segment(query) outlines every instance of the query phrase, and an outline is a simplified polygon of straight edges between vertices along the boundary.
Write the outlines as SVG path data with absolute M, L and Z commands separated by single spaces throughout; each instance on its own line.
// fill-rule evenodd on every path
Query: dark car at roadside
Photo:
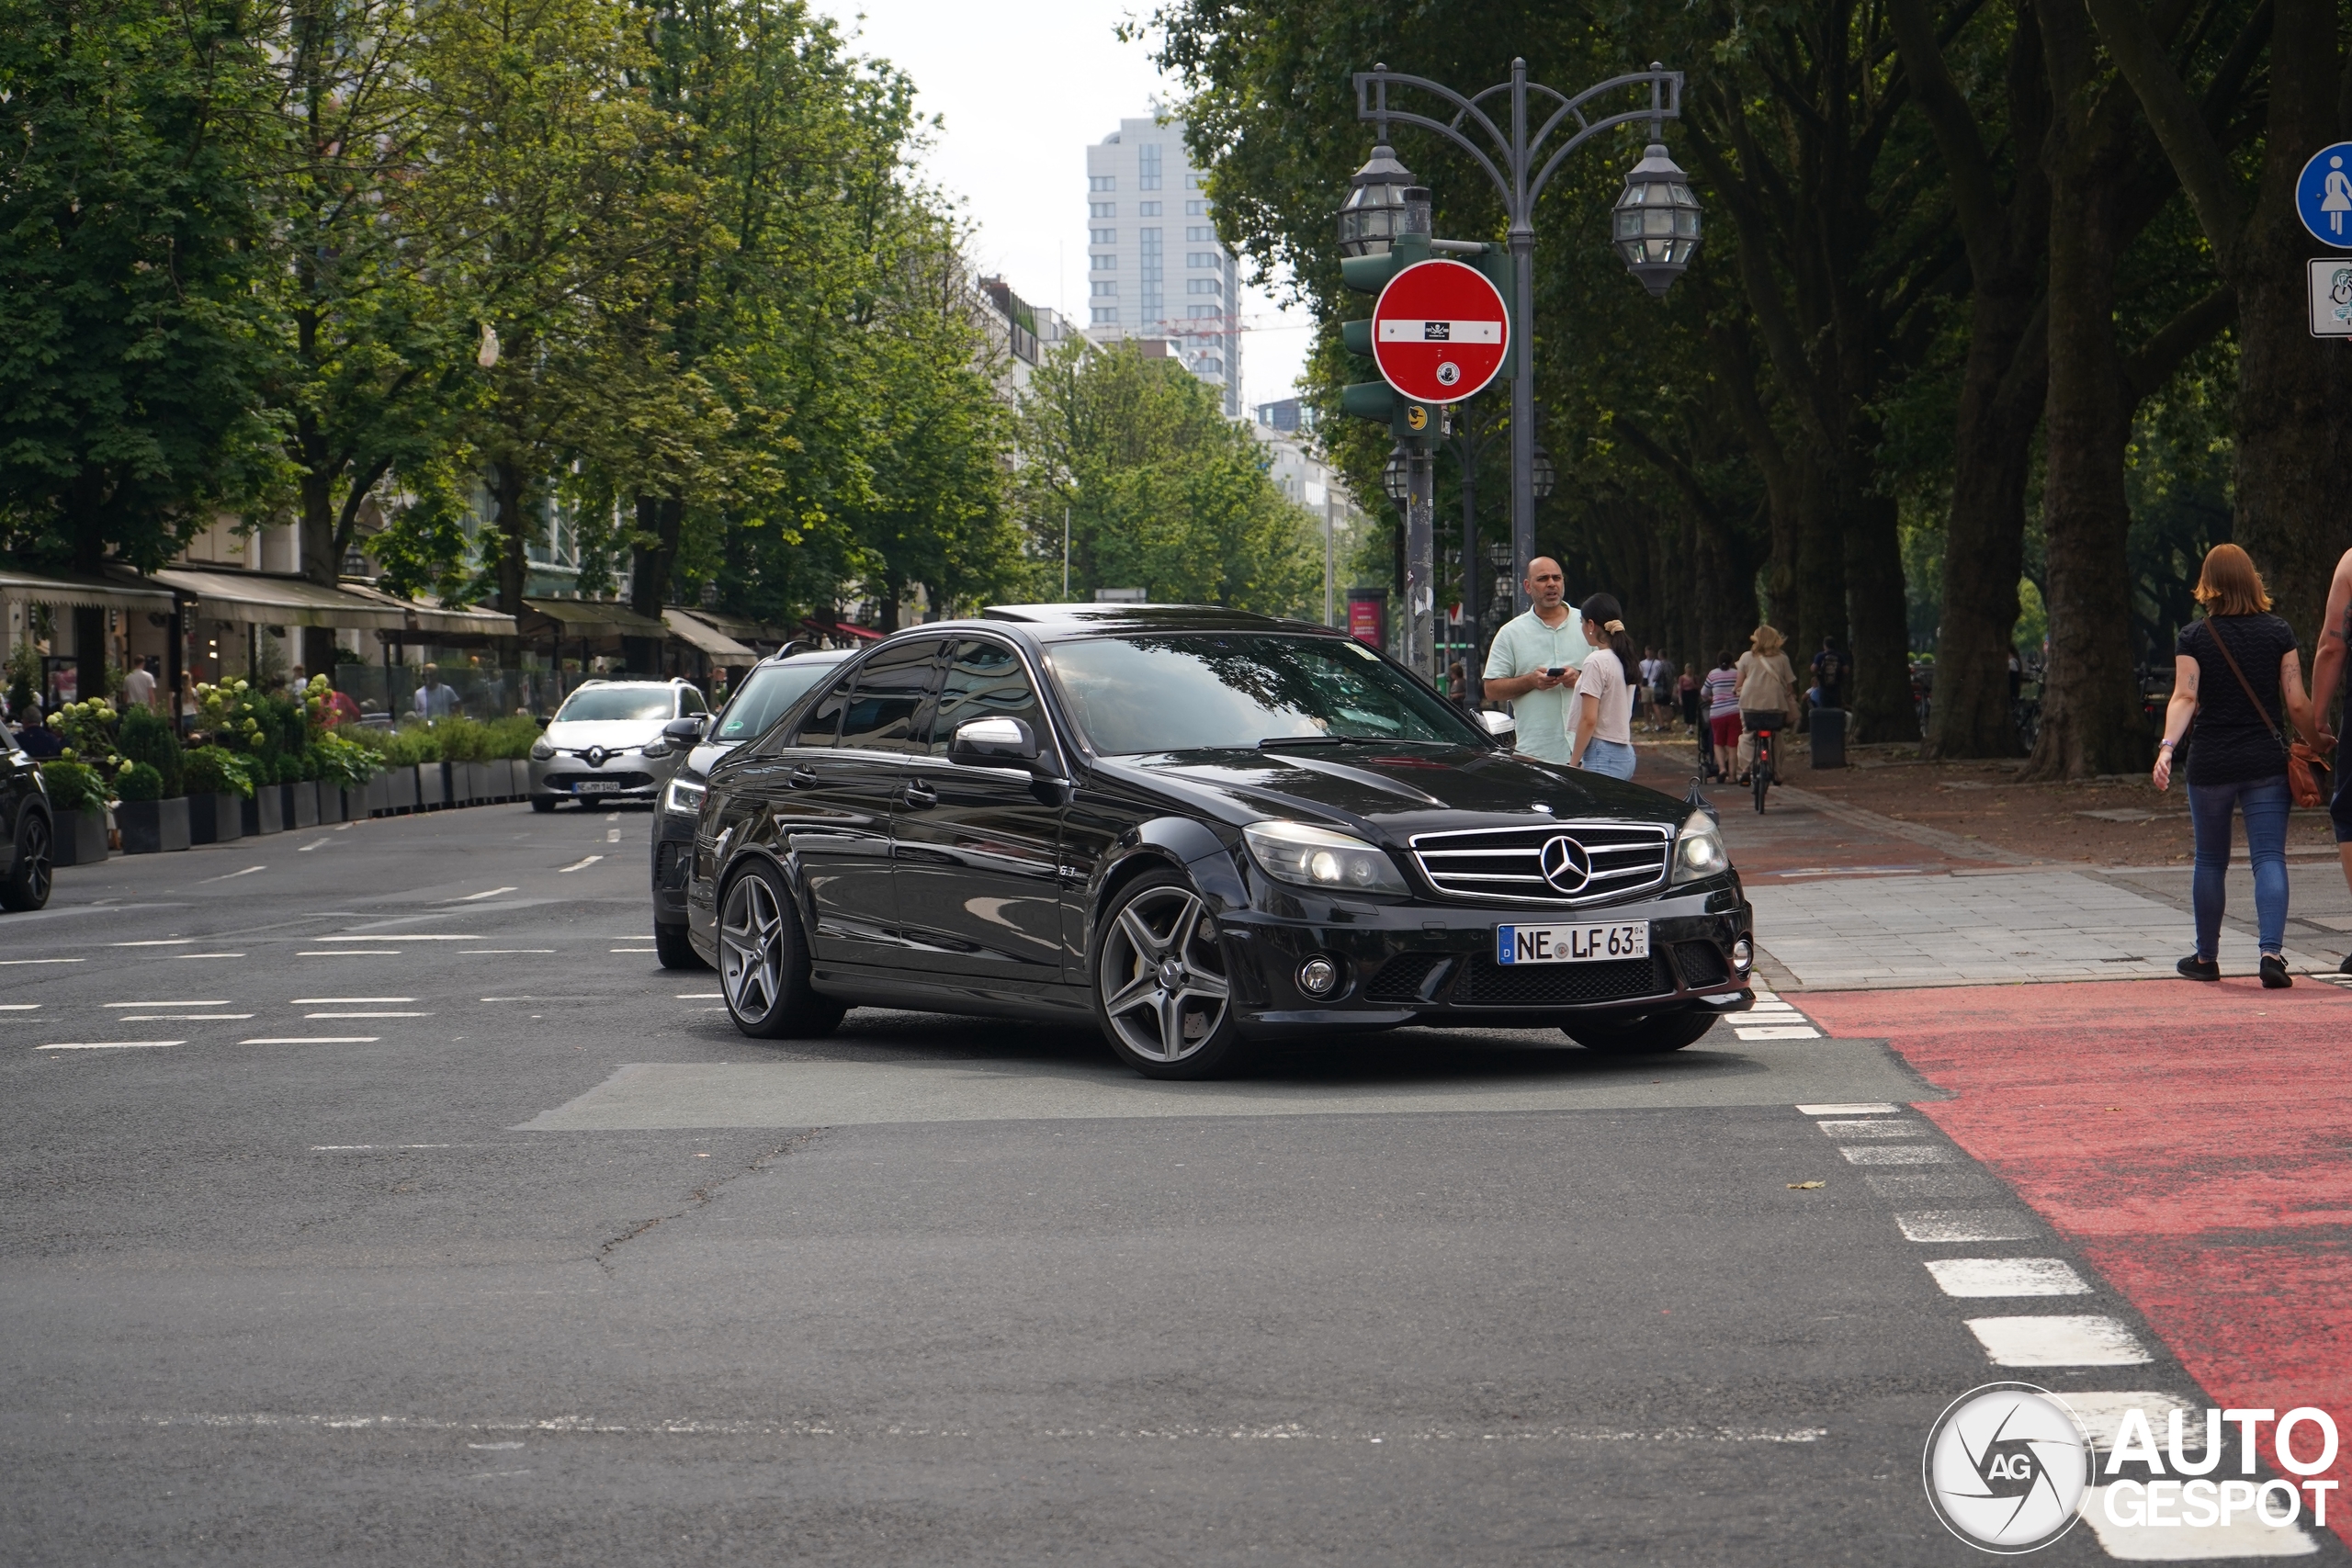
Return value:
M 752 668 L 715 716 L 684 716 L 670 721 L 663 733 L 673 743 L 691 747 L 659 796 L 651 849 L 651 884 L 657 957 L 662 966 L 674 969 L 705 967 L 688 941 L 685 882 L 699 807 L 709 767 L 736 747 L 757 737 L 811 686 L 852 656 L 852 650 L 807 650 L 769 657 Z
M 873 647 L 710 769 L 684 892 L 692 944 L 717 967 L 737 1027 L 755 1037 L 823 1034 L 856 1005 L 1096 1024 L 1121 1059 L 1148 1077 L 1199 1077 L 1227 1069 L 1254 1041 L 1319 1039 L 1413 1024 L 1559 1029 L 1598 1053 L 1677 1050 L 1751 1001 L 1752 914 L 1713 821 L 1702 808 L 1639 785 L 1515 755 L 1407 671 L 1360 642 L 1323 628 L 1204 607 L 1004 606 L 982 620 L 921 626 Z
M 51 891 L 54 867 L 54 818 L 37 761 L 27 751 L 7 722 L 0 719 L 0 908 L 15 911 L 38 910 L 45 906 Z

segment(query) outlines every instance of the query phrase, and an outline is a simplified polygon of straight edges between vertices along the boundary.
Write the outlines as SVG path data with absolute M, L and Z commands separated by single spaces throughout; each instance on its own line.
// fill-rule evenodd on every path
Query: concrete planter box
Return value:
M 243 798 L 232 791 L 188 796 L 189 831 L 191 842 L 197 844 L 232 842 L 243 836 Z
M 438 808 L 447 804 L 446 763 L 427 763 L 417 765 L 417 808 L 422 809 Z
M 257 784 L 254 797 L 240 801 L 243 836 L 278 833 L 284 829 L 283 786 Z
M 500 776 L 494 780 L 492 776 L 493 764 L 482 762 L 469 762 L 464 765 L 468 779 L 467 795 L 469 802 L 476 804 L 490 804 L 502 794 L 504 781 L 503 763 L 498 769 Z
M 412 765 L 392 768 L 382 776 L 387 791 L 383 806 L 387 814 L 413 812 L 418 805 L 417 768 Z
M 507 764 L 512 770 L 512 798 L 519 801 L 527 799 L 530 792 L 529 764 L 526 759 L 510 760 Z
M 55 840 L 53 850 L 54 863 L 59 866 L 100 863 L 108 857 L 107 817 L 103 809 L 57 813 L 54 819 Z
M 127 855 L 187 850 L 192 842 L 189 802 L 184 797 L 139 802 L 122 802 L 117 807 L 116 817 L 123 851 Z
M 373 803 L 376 781 L 372 779 L 353 787 L 338 791 L 338 808 L 342 815 L 341 820 L 351 821 L 363 820 L 373 814 Z
M 287 828 L 310 828 L 319 825 L 318 795 L 314 781 L 303 781 L 278 786 L 284 796 L 282 818 Z
M 322 825 L 339 823 L 345 820 L 343 794 L 339 786 L 321 780 L 312 786 L 317 795 L 319 821 Z

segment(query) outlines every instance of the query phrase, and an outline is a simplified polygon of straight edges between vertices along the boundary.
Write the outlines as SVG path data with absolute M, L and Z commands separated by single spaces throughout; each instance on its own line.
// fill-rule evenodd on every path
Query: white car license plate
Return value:
M 1598 962 L 1643 958 L 1649 955 L 1649 921 L 1556 925 L 1503 925 L 1497 927 L 1497 960 L 1500 964 Z
M 616 792 L 622 787 L 617 781 L 605 780 L 577 781 L 573 786 L 575 794 L 592 794 Z

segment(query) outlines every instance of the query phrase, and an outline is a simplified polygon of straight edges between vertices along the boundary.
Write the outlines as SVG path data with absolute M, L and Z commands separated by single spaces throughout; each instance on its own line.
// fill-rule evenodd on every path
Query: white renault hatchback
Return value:
M 569 695 L 530 752 L 530 797 L 533 809 L 546 813 L 569 797 L 585 804 L 622 800 L 653 803 L 692 744 L 663 733 L 673 720 L 707 715 L 708 708 L 700 692 L 684 681 L 586 681 Z

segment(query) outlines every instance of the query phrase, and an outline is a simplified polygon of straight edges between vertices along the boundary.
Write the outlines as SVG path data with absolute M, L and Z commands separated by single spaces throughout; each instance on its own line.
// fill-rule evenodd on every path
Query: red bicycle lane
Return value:
M 1999 1175 L 2132 1301 L 2218 1406 L 2278 1410 L 2316 1404 L 2335 1417 L 2346 1441 L 2329 1474 L 2352 1492 L 2352 991 L 2302 978 L 2291 990 L 2266 990 L 2251 978 L 2202 986 L 2183 981 L 2106 982 L 1877 992 L 1806 992 L 1802 1007 L 1838 1036 L 1884 1038 L 1925 1077 L 1957 1098 L 1919 1107 L 1968 1152 Z M 2352 1545 L 2352 1500 L 2329 1511 L 2328 1525 Z

